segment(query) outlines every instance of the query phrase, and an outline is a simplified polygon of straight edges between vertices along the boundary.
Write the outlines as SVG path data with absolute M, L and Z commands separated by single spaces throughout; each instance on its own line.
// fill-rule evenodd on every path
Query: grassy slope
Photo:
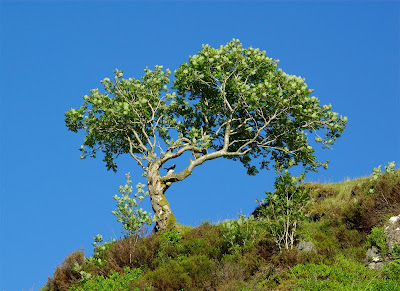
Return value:
M 386 267 L 383 272 L 370 270 L 366 266 L 365 256 L 366 250 L 371 243 L 368 237 L 373 227 L 381 227 L 386 218 L 400 213 L 400 170 L 391 175 L 382 175 L 375 183 L 371 183 L 370 177 L 332 184 L 309 183 L 305 185 L 311 189 L 311 203 L 307 210 L 307 219 L 301 224 L 298 235 L 299 240 L 314 241 L 316 250 L 308 253 L 300 252 L 296 248 L 279 253 L 263 222 L 241 220 L 229 222 L 234 225 L 229 228 L 226 222 L 218 225 L 203 224 L 194 228 L 182 228 L 181 233 L 175 231 L 141 238 L 136 242 L 132 239 L 123 239 L 113 243 L 105 243 L 103 248 L 98 248 L 92 260 L 84 262 L 83 251 L 72 253 L 57 269 L 43 290 L 123 290 L 297 290 L 400 290 L 400 264 L 391 266 L 390 273 Z M 91 277 L 84 280 L 82 274 Z M 372 187 L 375 193 L 368 193 Z

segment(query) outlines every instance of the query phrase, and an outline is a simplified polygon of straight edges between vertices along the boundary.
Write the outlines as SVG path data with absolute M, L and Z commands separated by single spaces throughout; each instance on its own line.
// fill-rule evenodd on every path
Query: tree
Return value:
M 275 241 L 280 250 L 283 248 L 288 249 L 292 249 L 295 241 L 295 236 L 297 233 L 297 226 L 300 221 L 304 220 L 305 216 L 303 210 L 309 202 L 309 195 L 310 189 L 300 185 L 299 184 L 303 182 L 305 177 L 305 173 L 303 173 L 298 176 L 292 176 L 288 170 L 277 164 L 275 166 L 277 177 L 274 184 L 275 188 L 274 193 L 270 192 L 266 192 L 267 197 L 259 201 L 260 205 L 259 211 L 262 217 L 264 217 Z
M 197 55 L 192 56 L 174 72 L 173 88 L 168 88 L 170 72 L 157 65 L 153 70 L 146 68 L 142 79 L 123 78 L 123 71 L 115 70 L 114 80 L 106 78 L 100 82 L 104 85 L 104 92 L 94 89 L 84 96 L 83 104 L 78 110 L 71 108 L 66 114 L 66 126 L 72 131 L 85 130 L 85 137 L 81 149 L 83 158 L 88 156 L 95 157 L 98 152 L 103 152 L 107 169 L 117 170 L 116 158 L 122 154 L 130 154 L 146 175 L 149 194 L 156 219 L 156 230 L 164 230 L 175 225 L 176 221 L 164 194 L 172 183 L 181 181 L 191 175 L 194 168 L 210 160 L 222 157 L 241 161 L 249 174 L 255 174 L 260 169 L 267 168 L 269 161 L 274 160 L 283 165 L 292 160 L 310 170 L 315 170 L 322 165 L 315 157 L 313 148 L 308 142 L 308 134 L 312 134 L 317 142 L 328 148 L 340 136 L 345 127 L 347 119 L 331 111 L 331 105 L 319 106 L 319 100 L 311 94 L 303 78 L 287 74 L 277 67 L 278 61 L 267 57 L 265 52 L 250 47 L 246 49 L 235 39 L 217 49 L 204 44 Z M 169 163 L 187 152 L 194 154 L 183 171 L 177 172 L 169 171 L 163 177 L 159 171 L 164 164 Z

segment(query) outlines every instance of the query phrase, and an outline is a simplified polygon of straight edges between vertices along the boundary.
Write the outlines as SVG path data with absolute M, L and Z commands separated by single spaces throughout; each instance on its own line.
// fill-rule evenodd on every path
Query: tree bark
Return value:
M 166 182 L 162 180 L 159 171 L 160 166 L 157 162 L 149 167 L 148 177 L 147 179 L 149 194 L 151 201 L 152 207 L 155 214 L 156 219 L 156 223 L 155 230 L 156 232 L 169 230 L 176 226 L 176 219 L 172 212 L 169 204 L 165 196 L 165 192 L 168 187 Z

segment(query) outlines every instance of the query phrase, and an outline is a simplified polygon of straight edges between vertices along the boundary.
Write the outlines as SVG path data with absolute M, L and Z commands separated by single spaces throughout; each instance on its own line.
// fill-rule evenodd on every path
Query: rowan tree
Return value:
M 283 165 L 289 162 L 304 166 L 306 170 L 315 170 L 324 163 L 318 161 L 308 139 L 309 135 L 324 147 L 330 147 L 341 134 L 346 126 L 347 119 L 330 110 L 332 105 L 320 105 L 318 99 L 310 94 L 314 91 L 309 89 L 303 78 L 287 74 L 277 67 L 278 61 L 267 57 L 266 53 L 256 48 L 243 48 L 239 40 L 233 40 L 218 49 L 204 44 L 197 55 L 192 56 L 174 72 L 173 86 L 169 87 L 171 70 L 163 70 L 163 66 L 155 66 L 154 71 L 146 68 L 141 79 L 124 78 L 122 70 L 114 70 L 115 78 L 101 80 L 105 90 L 94 89 L 84 96 L 83 105 L 78 109 L 71 108 L 66 114 L 66 126 L 72 131 L 85 130 L 85 137 L 81 149 L 83 158 L 96 156 L 101 151 L 108 170 L 117 171 L 116 157 L 128 153 L 146 174 L 149 194 L 156 219 L 156 230 L 165 230 L 174 226 L 176 221 L 164 193 L 172 184 L 183 180 L 192 174 L 194 168 L 207 161 L 222 157 L 240 161 L 247 169 L 248 174 L 255 174 L 261 169 L 266 168 L 271 160 Z M 160 168 L 187 152 L 194 156 L 188 160 L 184 170 L 177 172 L 170 171 L 165 175 L 160 174 Z

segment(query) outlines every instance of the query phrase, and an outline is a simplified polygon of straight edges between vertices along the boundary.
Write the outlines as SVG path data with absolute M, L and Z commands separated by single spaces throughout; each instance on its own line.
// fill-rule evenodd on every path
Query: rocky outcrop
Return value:
M 378 250 L 375 246 L 372 246 L 372 247 L 368 249 L 366 254 L 366 258 L 369 263 L 368 262 L 368 266 L 370 269 L 381 270 L 383 265 L 383 260 Z
M 388 222 L 385 223 L 384 227 L 384 231 L 386 236 L 386 240 L 388 245 L 388 249 L 389 253 L 393 251 L 394 245 L 397 245 L 397 247 L 400 247 L 400 215 L 396 216 L 394 216 L 389 219 Z
M 297 246 L 298 249 L 302 251 L 307 252 L 314 250 L 315 246 L 315 244 L 311 241 L 300 241 Z
M 394 251 L 394 246 L 400 247 L 400 215 L 396 216 L 392 216 L 384 225 L 384 231 L 386 239 L 386 242 L 388 246 L 388 256 L 382 257 L 377 248 L 373 246 L 367 250 L 366 257 L 370 269 L 375 269 L 379 270 L 382 269 L 383 261 L 387 262 L 388 261 L 392 260 L 390 253 Z

